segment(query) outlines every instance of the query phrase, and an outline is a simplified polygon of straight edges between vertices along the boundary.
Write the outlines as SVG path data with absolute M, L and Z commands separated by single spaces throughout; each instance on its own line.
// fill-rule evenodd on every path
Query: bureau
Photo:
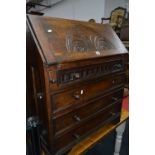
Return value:
M 125 78 L 126 62 L 128 56 L 127 51 L 122 43 L 110 26 L 101 24 L 91 23 L 80 21 L 69 20 L 43 16 L 43 17 L 28 15 L 27 18 L 27 33 L 26 72 L 27 112 L 27 116 L 38 116 L 41 125 L 40 132 L 40 138 L 42 146 L 44 149 L 49 151 L 51 155 L 62 154 L 71 148 L 71 147 L 82 139 L 101 127 L 110 123 L 116 123 L 120 121 L 120 116 L 124 85 Z

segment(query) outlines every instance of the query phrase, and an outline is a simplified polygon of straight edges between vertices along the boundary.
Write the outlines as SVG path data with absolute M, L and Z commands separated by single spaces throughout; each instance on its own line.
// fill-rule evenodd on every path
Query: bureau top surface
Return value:
M 116 34 L 108 24 L 102 24 L 92 23 L 81 21 L 69 20 L 58 18 L 49 17 L 41 16 L 28 15 L 27 17 L 28 25 L 36 44 L 40 51 L 45 63 L 49 65 L 58 63 L 74 61 L 78 60 L 91 59 L 105 57 L 115 55 L 128 53 L 126 49 Z

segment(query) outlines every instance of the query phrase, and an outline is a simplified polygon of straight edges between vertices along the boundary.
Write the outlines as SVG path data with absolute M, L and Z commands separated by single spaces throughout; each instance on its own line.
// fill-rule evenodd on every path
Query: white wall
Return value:
M 51 16 L 64 18 L 71 19 L 83 20 L 87 21 L 92 18 L 93 18 L 98 22 L 100 23 L 101 21 L 101 19 L 104 15 L 105 9 L 104 11 L 105 0 L 65 0 L 61 2 L 49 9 L 47 9 L 41 12 L 44 12 L 46 16 Z
M 128 9 L 128 6 L 129 0 L 62 0 L 62 1 L 51 7 L 52 8 L 40 9 L 43 7 L 36 7 L 36 10 L 40 10 L 40 11 L 45 13 L 45 16 L 50 16 L 64 18 L 69 19 L 82 20 L 87 21 L 92 18 L 96 20 L 96 22 L 100 23 L 102 17 L 109 17 L 112 10 L 120 6 Z M 48 0 L 44 1 L 46 5 L 49 4 L 54 3 L 57 1 L 61 1 L 59 0 Z
M 64 1 L 60 2 L 57 4 L 53 6 L 52 7 L 52 8 L 47 9 L 43 11 L 41 11 L 45 13 L 45 16 L 50 16 L 63 18 L 70 19 L 74 19 L 74 11 L 73 2 L 71 2 L 75 0 L 62 0 Z

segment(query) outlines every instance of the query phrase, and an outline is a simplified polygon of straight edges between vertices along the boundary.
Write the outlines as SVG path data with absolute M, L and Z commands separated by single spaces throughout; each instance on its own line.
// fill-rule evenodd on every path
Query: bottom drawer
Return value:
M 121 103 L 117 103 L 119 104 L 113 105 L 100 113 L 95 116 L 90 120 L 86 122 L 79 124 L 79 127 L 78 127 L 63 135 L 59 137 L 56 137 L 55 143 L 55 147 L 56 151 L 57 151 L 65 147 L 67 147 L 67 145 L 73 144 L 96 129 L 102 125 L 109 123 L 116 119 L 119 121 L 120 117 L 121 107 Z
M 123 89 L 122 88 L 120 89 L 118 91 L 118 89 L 110 93 L 103 95 L 99 98 L 95 100 L 90 102 L 84 106 L 81 107 L 67 114 L 61 116 L 57 118 L 53 121 L 55 129 L 55 134 L 58 134 L 67 130 L 73 126 L 82 122 L 89 118 L 96 113 L 104 109 L 105 109 L 111 104 L 117 104 L 120 99 L 121 101 L 123 93 Z M 77 107 L 79 106 L 78 104 Z

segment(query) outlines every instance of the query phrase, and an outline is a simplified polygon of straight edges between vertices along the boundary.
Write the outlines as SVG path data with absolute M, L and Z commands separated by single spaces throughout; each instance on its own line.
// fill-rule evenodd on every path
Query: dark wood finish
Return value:
M 33 30 L 36 30 L 33 32 L 37 39 L 40 50 L 42 50 L 46 63 L 50 65 L 53 64 L 72 61 L 79 60 L 94 58 L 101 56 L 108 56 L 111 54 L 116 54 L 121 53 L 125 53 L 126 51 L 125 47 L 121 44 L 120 44 L 116 34 L 111 29 L 109 25 L 104 25 L 85 22 L 76 21 L 70 20 L 70 21 L 63 19 L 54 18 L 50 19 L 50 17 L 28 16 L 28 19 L 31 25 Z M 100 55 L 96 55 L 96 51 L 105 51 L 100 53 Z
M 52 99 L 51 99 L 53 104 L 53 108 L 54 112 L 56 110 L 60 110 L 66 108 L 71 105 L 76 104 L 82 101 L 83 99 L 83 97 L 80 92 L 80 89 L 71 89 L 71 90 L 63 92 L 57 93 L 59 94 L 52 95 Z
M 120 113 L 118 111 L 119 106 L 120 108 L 120 104 L 119 104 L 116 106 L 117 105 L 109 107 L 105 110 L 104 110 L 97 114 L 93 117 L 87 121 L 86 121 L 80 124 L 82 125 L 77 126 L 70 131 L 63 135 L 57 136 L 56 139 L 56 144 L 55 146 L 57 150 L 58 150 L 68 144 L 77 142 L 77 140 L 79 140 L 89 133 L 91 133 L 93 130 L 98 128 L 102 124 L 106 123 L 107 120 L 111 120 L 111 121 L 116 119 L 116 118 L 120 117 Z
M 108 95 L 103 95 L 95 100 L 96 101 L 87 102 L 83 105 L 85 106 L 80 107 L 79 104 L 75 105 L 75 110 L 72 111 L 64 115 L 55 117 L 54 116 L 55 132 L 63 130 L 63 131 L 70 128 L 70 126 L 73 126 L 80 123 L 86 119 L 91 118 L 91 115 L 96 113 L 106 108 L 111 104 L 115 104 L 122 99 L 122 93 L 123 89 L 120 89 L 119 92 L 117 88 L 116 92 L 108 93 Z M 90 110 L 85 110 L 88 109 Z
M 60 154 L 71 148 L 74 144 L 94 131 L 98 128 L 111 122 L 116 123 L 120 120 L 121 105 L 123 93 L 126 66 L 125 62 L 127 55 L 126 49 L 110 26 L 101 24 L 92 23 L 69 20 L 54 18 L 28 15 L 27 18 L 27 108 L 29 115 L 36 115 L 39 117 L 41 124 L 41 133 L 40 133 L 42 145 L 46 147 L 52 155 L 56 154 Z

